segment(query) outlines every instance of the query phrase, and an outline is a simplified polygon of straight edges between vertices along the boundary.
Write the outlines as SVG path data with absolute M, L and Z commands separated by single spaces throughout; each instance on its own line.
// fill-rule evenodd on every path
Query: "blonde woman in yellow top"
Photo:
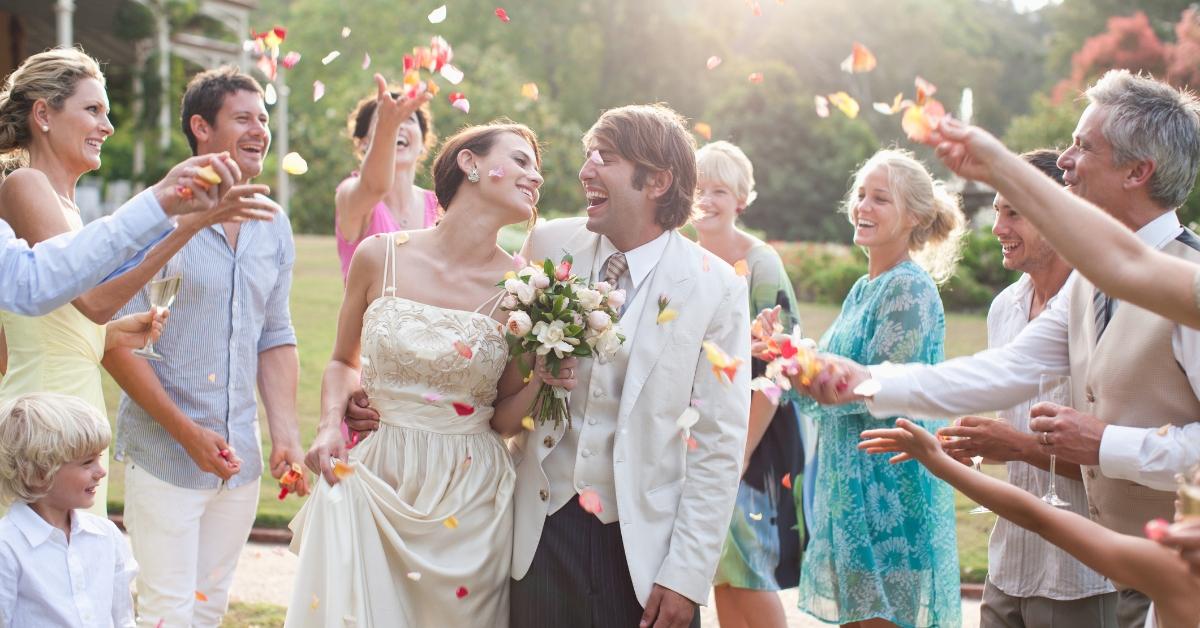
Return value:
M 7 79 L 0 95 L 0 171 L 13 170 L 0 184 L 0 217 L 9 223 L 17 235 L 32 244 L 64 232 L 82 229 L 82 221 L 74 201 L 77 179 L 100 166 L 101 145 L 113 133 L 102 72 L 94 60 L 78 49 L 55 49 L 31 56 Z M 7 359 L 0 387 L 0 400 L 31 392 L 53 392 L 77 396 L 105 413 L 100 366 L 105 350 L 116 347 L 141 347 L 153 331 L 161 328 L 161 320 L 147 312 L 109 321 L 118 310 L 146 283 L 189 238 L 205 225 L 225 218 L 221 208 L 202 217 L 180 217 L 179 226 L 154 247 L 136 267 L 80 296 L 71 303 L 38 318 L 0 313 Z M 106 484 L 100 484 L 92 511 L 106 515 Z M 252 193 L 238 187 L 231 189 L 227 197 Z M 230 177 L 228 169 L 218 163 L 213 167 Z

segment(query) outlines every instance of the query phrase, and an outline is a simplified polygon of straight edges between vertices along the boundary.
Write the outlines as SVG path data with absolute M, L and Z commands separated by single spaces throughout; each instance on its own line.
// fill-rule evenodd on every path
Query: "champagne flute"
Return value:
M 984 459 L 982 455 L 971 456 L 973 468 L 977 472 L 982 472 L 981 465 Z M 982 505 L 978 505 L 967 513 L 971 515 L 985 514 L 993 512 L 990 509 Z
M 1185 473 L 1175 476 L 1181 482 L 1177 493 L 1178 499 L 1178 515 L 1181 520 L 1189 520 L 1200 519 L 1200 465 L 1196 465 Z
M 148 286 L 150 303 L 156 314 L 159 309 L 169 309 L 180 289 L 183 276 L 177 274 L 172 276 L 159 278 L 151 281 Z M 165 358 L 155 351 L 152 341 L 148 339 L 144 347 L 133 351 L 134 354 L 149 360 L 161 361 Z
M 1039 400 L 1049 402 L 1068 407 L 1072 406 L 1071 399 L 1071 381 L 1069 376 L 1047 374 L 1043 373 L 1040 377 L 1039 394 Z M 1043 502 L 1056 507 L 1065 507 L 1071 505 L 1058 496 L 1056 490 L 1056 456 L 1052 454 L 1050 458 L 1049 483 L 1048 492 L 1041 498 Z

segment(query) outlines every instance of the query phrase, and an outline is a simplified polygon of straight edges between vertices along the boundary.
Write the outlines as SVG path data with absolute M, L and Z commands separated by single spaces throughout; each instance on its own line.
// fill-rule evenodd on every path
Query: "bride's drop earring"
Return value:
M 43 125 L 42 124 L 41 129 L 44 133 L 48 133 L 50 129 L 48 125 Z
M 471 171 L 468 173 L 467 178 L 470 182 L 474 183 L 478 183 L 480 180 L 480 176 L 478 171 L 474 166 Z

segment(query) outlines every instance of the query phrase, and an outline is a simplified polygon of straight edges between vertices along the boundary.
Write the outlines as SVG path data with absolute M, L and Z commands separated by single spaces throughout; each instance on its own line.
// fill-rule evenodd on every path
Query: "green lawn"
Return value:
M 342 278 L 332 238 L 319 236 L 296 236 L 297 256 L 292 294 L 292 314 L 299 341 L 301 368 L 298 405 L 300 412 L 302 440 L 307 444 L 313 438 L 318 418 L 321 374 L 331 352 L 338 308 L 342 293 Z M 960 556 L 965 581 L 981 581 L 986 569 L 986 541 L 994 516 L 967 516 L 965 512 L 974 506 L 960 495 L 958 499 L 958 521 Z M 979 316 L 949 315 L 947 323 L 947 353 L 950 357 L 972 353 L 986 345 L 985 320 Z M 299 508 L 301 501 L 292 497 L 282 502 L 276 499 L 278 488 L 274 480 L 266 476 L 263 481 L 257 526 L 283 527 Z M 837 315 L 838 308 L 830 305 L 806 304 L 800 307 L 806 336 L 818 337 Z M 120 512 L 123 504 L 123 465 L 113 464 L 110 471 L 109 506 L 111 512 Z M 105 383 L 110 416 L 115 420 L 119 392 L 114 382 L 106 376 Z M 264 456 L 269 455 L 269 442 L 264 420 Z

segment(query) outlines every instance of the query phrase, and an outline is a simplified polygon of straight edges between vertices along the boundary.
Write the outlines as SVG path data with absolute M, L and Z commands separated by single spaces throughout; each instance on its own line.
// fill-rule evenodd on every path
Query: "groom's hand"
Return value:
M 692 600 L 672 590 L 658 584 L 654 584 L 638 628 L 683 628 L 690 625 L 695 616 L 697 605 Z
M 366 434 L 377 430 L 379 425 L 379 415 L 377 411 L 370 407 L 368 398 L 364 390 L 358 389 L 350 395 L 347 401 L 346 412 L 344 419 L 345 424 L 350 431 Z

